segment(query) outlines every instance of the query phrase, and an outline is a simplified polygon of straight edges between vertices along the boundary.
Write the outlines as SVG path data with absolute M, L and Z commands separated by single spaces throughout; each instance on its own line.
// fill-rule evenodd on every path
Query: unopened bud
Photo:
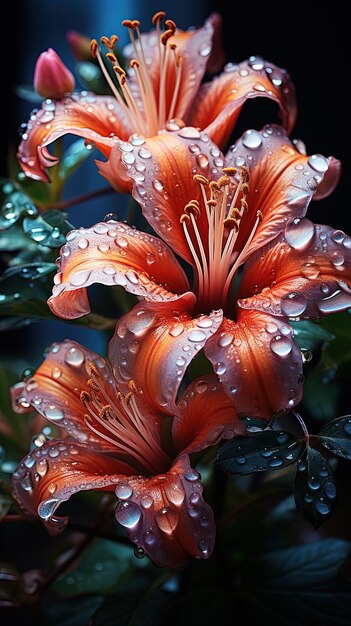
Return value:
M 60 99 L 65 95 L 73 92 L 75 85 L 75 81 L 73 75 L 64 64 L 56 52 L 51 47 L 46 51 L 41 53 L 36 63 L 34 74 L 34 86 L 39 95 L 45 98 Z
M 72 53 L 77 60 L 82 62 L 87 61 L 91 61 L 91 49 L 90 45 L 91 39 L 88 37 L 78 32 L 74 31 L 69 31 L 66 36 L 68 42 L 71 49 Z

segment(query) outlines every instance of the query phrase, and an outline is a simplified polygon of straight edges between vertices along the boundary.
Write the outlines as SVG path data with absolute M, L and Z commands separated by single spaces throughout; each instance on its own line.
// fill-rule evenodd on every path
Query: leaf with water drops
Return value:
M 37 209 L 27 194 L 22 192 L 10 179 L 0 179 L 0 202 L 1 206 L 0 213 L 0 231 L 8 230 L 12 226 L 23 216 L 36 216 L 38 212 Z
M 319 324 L 313 322 L 308 320 L 301 320 L 297 322 L 289 321 L 294 330 L 294 338 L 300 348 L 310 351 L 314 350 L 322 343 L 328 343 L 334 339 L 335 335 L 330 332 Z
M 250 434 L 245 437 L 237 437 L 225 443 L 217 452 L 215 464 L 216 467 L 230 473 L 243 475 L 261 471 L 280 469 L 294 463 L 299 457 L 303 449 L 303 441 L 297 439 L 289 433 L 271 430 L 264 431 Z
M 27 316 L 31 316 L 26 307 L 28 303 L 36 300 L 40 302 L 45 302 L 49 295 L 51 290 L 53 275 L 56 269 L 56 265 L 52 263 L 37 262 L 15 267 L 8 268 L 0 279 L 0 313 L 6 315 L 16 314 L 18 309 L 23 309 Z
M 55 585 L 55 589 L 63 596 L 74 596 L 79 594 L 102 593 L 100 594 L 110 593 L 115 590 L 120 586 L 122 579 L 125 583 L 132 572 L 132 565 L 136 565 L 132 547 L 106 540 L 97 540 L 84 554 L 76 567 L 58 579 Z
M 321 444 L 330 451 L 338 456 L 351 460 L 351 416 L 347 415 L 336 419 L 330 422 L 324 426 L 318 435 L 318 438 Z
M 66 243 L 66 234 L 73 228 L 67 219 L 67 214 L 61 211 L 52 209 L 34 218 L 25 217 L 23 221 L 23 230 L 28 237 L 40 245 L 54 249 L 59 247 Z
M 298 463 L 294 483 L 294 495 L 296 506 L 306 518 L 317 529 L 329 518 L 333 510 L 336 496 L 337 494 L 336 487 L 332 473 L 328 463 L 321 453 L 314 449 L 308 446 Z

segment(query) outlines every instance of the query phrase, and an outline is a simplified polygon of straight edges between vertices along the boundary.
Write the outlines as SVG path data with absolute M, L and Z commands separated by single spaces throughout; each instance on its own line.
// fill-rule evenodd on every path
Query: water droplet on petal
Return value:
M 278 335 L 273 337 L 271 341 L 270 346 L 272 351 L 279 356 L 287 356 L 291 352 L 292 348 L 292 343 L 289 338 L 285 336 Z
M 142 514 L 141 509 L 138 505 L 133 502 L 120 502 L 116 508 L 116 518 L 119 523 L 123 526 L 130 529 L 135 527 L 139 521 Z
M 284 314 L 289 317 L 297 317 L 304 313 L 306 309 L 307 305 L 307 301 L 305 297 L 301 294 L 297 293 L 290 293 L 282 298 L 281 305 L 281 309 Z
M 178 516 L 176 512 L 165 507 L 156 513 L 155 518 L 157 525 L 160 529 L 162 531 L 167 534 L 172 534 L 176 527 L 178 522 Z
M 322 173 L 326 172 L 328 169 L 328 163 L 327 159 L 323 156 L 319 154 L 315 154 L 311 156 L 310 156 L 308 160 L 308 164 L 316 171 Z
M 117 497 L 121 500 L 127 500 L 132 496 L 133 492 L 132 488 L 127 484 L 123 483 L 121 483 L 116 487 L 115 492 Z
M 325 494 L 329 499 L 333 499 L 336 497 L 337 493 L 336 488 L 333 482 L 329 480 L 326 480 L 323 485 L 323 489 Z
M 146 531 L 144 534 L 143 538 L 146 545 L 151 546 L 156 543 L 156 534 L 151 531 Z
M 148 509 L 153 505 L 154 501 L 153 497 L 150 495 L 143 495 L 140 500 L 140 502 L 141 506 L 145 509 Z
M 181 323 L 177 323 L 168 331 L 171 336 L 176 337 L 180 335 L 184 330 L 184 325 Z
M 257 131 L 251 130 L 249 130 L 244 133 L 242 140 L 242 143 L 246 148 L 251 149 L 257 149 L 261 146 L 262 142 L 262 140 L 260 135 Z
M 78 247 L 81 249 L 86 249 L 89 245 L 89 241 L 85 238 L 81 238 L 78 242 Z
M 205 168 L 207 167 L 209 162 L 207 157 L 206 155 L 201 153 L 196 156 L 196 161 L 199 166 L 204 169 Z
M 311 280 L 317 279 L 320 273 L 320 267 L 317 263 L 311 262 L 306 262 L 308 263 L 304 263 L 301 267 L 301 272 L 302 276 Z
M 199 330 L 192 330 L 188 335 L 188 339 L 189 341 L 197 343 L 198 342 L 202 342 L 206 339 L 206 335 L 203 331 Z
M 83 286 L 88 280 L 91 274 L 91 272 L 87 270 L 84 270 L 76 272 L 70 276 L 70 281 L 72 285 L 77 286 Z
M 74 347 L 70 347 L 66 352 L 65 357 L 65 362 L 69 365 L 76 367 L 80 367 L 84 361 L 84 353 L 79 349 Z
M 231 344 L 233 340 L 234 336 L 232 333 L 228 332 L 224 332 L 223 334 L 222 332 L 218 340 L 218 345 L 221 347 L 225 347 Z
M 200 479 L 200 475 L 199 472 L 191 468 L 189 468 L 189 469 L 185 471 L 184 476 L 185 479 L 190 482 L 194 482 L 199 480 Z
M 291 247 L 295 249 L 301 249 L 305 247 L 310 242 L 313 237 L 315 232 L 315 228 L 313 223 L 309 220 L 305 218 L 301 219 L 297 218 L 285 229 L 285 236 L 286 240 Z
M 315 503 L 314 505 L 316 510 L 322 515 L 326 515 L 330 513 L 331 509 L 329 505 L 321 499 L 318 499 Z
M 63 419 L 64 418 L 64 414 L 62 410 L 52 405 L 49 406 L 49 407 L 44 410 L 44 413 L 47 418 L 54 421 L 59 421 Z

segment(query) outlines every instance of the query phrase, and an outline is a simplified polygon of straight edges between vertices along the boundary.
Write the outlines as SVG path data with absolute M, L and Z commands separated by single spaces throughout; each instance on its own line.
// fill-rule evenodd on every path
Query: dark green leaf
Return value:
M 341 364 L 351 360 L 351 318 L 349 313 L 345 311 L 341 313 L 330 315 L 322 322 L 324 328 L 329 332 L 335 335 L 335 339 L 326 345 L 323 351 L 321 364 L 325 369 L 332 368 L 337 369 Z
M 324 426 L 318 435 L 318 439 L 323 446 L 338 456 L 340 456 L 351 460 L 351 415 L 338 418 L 329 423 Z
M 248 623 L 256 619 L 271 626 L 338 626 L 349 626 L 351 618 L 350 586 L 339 579 L 339 570 L 342 563 L 350 553 L 351 543 L 338 539 L 326 539 L 321 541 L 275 551 L 249 563 L 243 582 L 243 587 L 236 602 L 237 609 L 242 609 Z
M 90 622 L 89 620 L 97 609 L 103 602 L 103 597 L 96 595 L 87 596 L 76 598 L 65 598 L 64 602 L 56 603 L 47 603 L 46 612 L 51 626 L 87 626 Z
M 238 437 L 226 442 L 218 451 L 216 457 L 215 466 L 227 472 L 241 475 L 268 470 L 280 469 L 296 462 L 303 449 L 303 442 L 297 439 L 291 434 L 279 431 L 269 430 L 250 434 L 245 437 Z
M 18 307 L 23 308 L 25 305 L 33 300 L 46 301 L 51 292 L 53 275 L 57 268 L 55 264 L 51 263 L 31 263 L 26 265 L 10 268 L 6 270 L 0 280 L 0 314 L 16 314 Z M 29 310 L 26 316 L 30 316 Z
M 31 85 L 17 85 L 15 88 L 16 95 L 21 98 L 27 101 L 28 102 L 36 104 L 41 104 L 43 98 L 35 91 Z
M 0 179 L 0 200 L 1 204 L 0 217 L 0 231 L 7 230 L 23 216 L 33 216 L 37 215 L 38 211 L 27 194 L 19 190 L 10 179 Z
M 66 181 L 73 173 L 92 153 L 91 149 L 88 149 L 84 139 L 79 139 L 70 145 L 64 153 L 60 162 L 59 167 L 59 175 L 62 181 Z
M 135 564 L 135 559 L 133 551 L 130 547 L 107 540 L 98 540 L 85 552 L 76 568 L 58 580 L 55 586 L 57 591 L 63 595 L 69 596 L 87 593 L 94 593 L 103 594 L 110 593 L 132 572 L 131 563 Z
M 246 426 L 249 432 L 255 432 L 264 430 L 267 426 L 267 424 L 266 420 L 264 420 L 247 416 L 244 416 L 240 418 L 244 423 Z
M 296 506 L 313 525 L 317 529 L 329 518 L 333 510 L 336 494 L 336 488 L 330 468 L 325 458 L 316 450 L 308 446 L 298 463 L 294 484 L 294 495 Z
M 334 371 L 323 371 L 319 369 L 313 369 L 306 377 L 304 388 L 304 394 L 303 403 L 306 410 L 313 418 L 320 421 L 332 420 L 337 412 L 341 386 L 339 382 L 333 379 Z
M 95 63 L 87 61 L 77 63 L 76 70 L 77 75 L 79 79 L 83 86 L 94 93 L 98 95 L 111 95 L 111 91 L 100 69 Z
M 319 324 L 306 320 L 302 320 L 297 322 L 290 322 L 290 323 L 294 330 L 294 338 L 300 347 L 309 350 L 313 350 L 318 347 L 319 344 L 323 342 L 329 342 L 333 340 L 335 336 L 330 332 Z
M 174 600 L 173 594 L 163 591 L 157 590 L 157 591 L 142 593 L 138 592 L 122 593 L 118 593 L 107 599 L 94 615 L 92 621 L 92 626 L 164 626 L 165 622 L 165 618 Z
M 58 210 L 48 210 L 34 219 L 28 217 L 23 220 L 23 230 L 29 238 L 43 246 L 55 249 L 63 245 L 66 241 L 66 233 L 73 228 L 66 218 L 67 218 L 67 214 Z
M 38 249 L 36 244 L 32 243 L 28 238 L 23 231 L 22 226 L 16 224 L 7 230 L 0 232 L 0 251 L 12 252 L 17 251 L 25 251 L 27 255 L 36 254 Z

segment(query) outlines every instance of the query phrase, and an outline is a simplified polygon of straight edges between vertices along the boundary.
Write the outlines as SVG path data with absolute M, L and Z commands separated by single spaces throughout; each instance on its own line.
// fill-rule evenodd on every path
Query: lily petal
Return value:
M 178 403 L 178 413 L 173 420 L 172 433 L 173 440 L 178 451 L 190 453 L 196 452 L 213 445 L 217 444 L 220 439 L 229 439 L 237 435 L 246 433 L 244 424 L 238 419 L 234 402 L 224 391 L 222 385 L 218 383 L 218 378 L 213 374 L 196 379 L 187 387 Z
M 280 411 L 289 410 L 301 400 L 303 379 L 301 351 L 292 339 L 292 328 L 284 321 L 254 310 L 240 311 L 237 322 L 225 318 L 219 331 L 206 344 L 205 353 L 213 365 L 226 391 L 234 401 L 239 414 L 268 419 Z
M 70 134 L 77 135 L 93 142 L 102 153 L 107 157 L 118 139 L 127 139 L 132 131 L 116 99 L 108 96 L 95 96 L 82 92 L 56 101 L 46 100 L 39 111 L 32 114 L 18 150 L 18 158 L 21 166 L 26 175 L 36 180 L 51 181 L 45 169 L 58 163 L 58 159 L 48 152 L 47 146 L 63 135 Z
M 178 390 L 187 367 L 196 354 L 203 348 L 207 340 L 220 326 L 222 319 L 222 311 L 215 311 L 210 314 L 193 319 L 189 313 L 193 309 L 195 296 L 191 293 L 187 293 L 174 302 L 160 304 L 144 302 L 137 305 L 117 322 L 115 334 L 109 345 L 109 359 L 112 365 L 117 383 L 123 393 L 128 391 L 128 382 L 133 379 L 138 390 L 142 390 L 144 403 L 173 415 L 178 411 L 175 404 Z
M 57 439 L 46 443 L 41 447 L 34 450 L 26 456 L 13 474 L 13 495 L 22 509 L 34 515 L 38 513 L 51 535 L 56 535 L 63 531 L 68 522 L 68 517 L 58 517 L 54 515 L 55 511 L 62 502 L 67 500 L 77 492 L 94 489 L 99 490 L 112 491 L 123 476 L 135 473 L 135 470 L 126 464 L 111 457 L 90 450 L 90 447 L 80 443 Z
M 202 486 L 199 473 L 191 468 L 188 455 L 181 455 L 167 473 L 150 478 L 133 477 L 122 481 L 116 488 L 116 495 L 121 498 L 116 510 L 116 517 L 118 522 L 125 527 L 131 540 L 144 549 L 156 565 L 163 567 L 182 568 L 186 566 L 190 557 L 207 559 L 211 554 L 214 546 L 215 532 L 214 516 L 211 508 L 202 498 Z
M 190 200 L 202 201 L 200 185 L 196 184 L 193 179 L 195 172 L 212 180 L 220 177 L 224 158 L 218 147 L 209 140 L 207 135 L 194 128 L 182 126 L 174 121 L 166 125 L 168 130 L 146 140 L 144 145 L 139 148 L 130 144 L 131 149 L 123 159 L 130 177 L 134 180 L 132 194 L 141 206 L 144 216 L 156 232 L 180 255 L 190 263 L 194 263 L 180 220 L 186 206 Z M 208 224 L 205 214 L 200 213 L 196 222 L 204 246 L 208 236 Z
M 52 295 L 48 301 L 49 306 L 55 314 L 68 319 L 72 319 L 87 314 L 90 310 L 86 288 L 95 282 L 111 286 L 120 285 L 130 292 L 150 300 L 161 301 L 177 299 L 176 293 L 186 292 L 189 287 L 186 275 L 172 252 L 162 240 L 124 224 L 111 220 L 98 223 L 91 228 L 72 231 L 67 235 L 67 244 L 61 249 L 58 272 L 56 276 Z
M 250 173 L 249 190 L 247 197 L 248 211 L 242 220 L 236 246 L 238 250 L 242 250 L 257 220 L 257 211 L 261 212 L 261 219 L 251 243 L 242 256 L 242 263 L 255 250 L 274 239 L 293 219 L 304 217 L 309 204 L 321 184 L 323 197 L 334 188 L 341 173 L 336 160 L 331 157 L 328 159 L 320 155 L 307 156 L 298 152 L 281 127 L 275 125 L 264 127 L 261 131 L 249 130 L 229 149 L 226 158 L 227 165 L 238 167 L 246 165 Z
M 111 373 L 104 361 L 99 355 L 72 341 L 67 340 L 61 343 L 53 343 L 46 355 L 45 359 L 31 378 L 25 382 L 21 382 L 11 387 L 11 393 L 13 408 L 17 413 L 24 413 L 34 409 L 51 422 L 63 429 L 76 440 L 82 442 L 87 442 L 91 448 L 101 450 L 116 451 L 116 447 L 107 443 L 103 439 L 97 438 L 94 434 L 86 425 L 84 418 L 86 411 L 80 399 L 81 391 L 90 392 L 88 381 L 91 377 L 89 364 L 93 363 L 100 373 L 103 380 L 108 379 L 112 387 Z
M 291 223 L 271 246 L 265 246 L 251 256 L 245 265 L 238 298 L 240 307 L 247 309 L 253 308 L 274 315 L 285 315 L 292 318 L 313 318 L 351 308 L 351 238 L 341 231 L 322 225 L 315 225 L 306 218 Z
M 213 141 L 223 148 L 229 139 L 242 107 L 249 98 L 264 97 L 273 100 L 279 105 L 281 113 L 283 125 L 289 133 L 295 123 L 296 113 L 296 106 L 295 89 L 286 70 L 281 69 L 259 57 L 250 57 L 250 59 L 239 64 L 228 63 L 220 76 L 201 86 L 188 120 L 189 124 L 200 127 L 206 131 Z

